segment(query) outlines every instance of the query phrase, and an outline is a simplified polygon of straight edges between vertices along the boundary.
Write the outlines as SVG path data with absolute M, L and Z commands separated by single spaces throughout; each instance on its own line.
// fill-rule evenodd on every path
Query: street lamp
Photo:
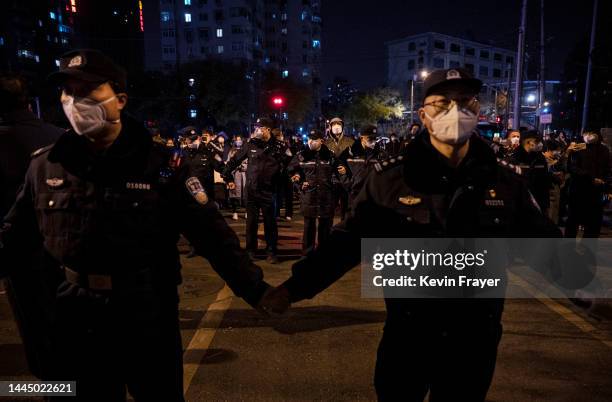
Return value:
M 536 98 L 535 94 L 529 94 L 527 97 L 527 102 L 534 102 Z
M 425 70 L 422 70 L 420 74 L 422 79 L 428 78 L 427 77 L 429 73 Z

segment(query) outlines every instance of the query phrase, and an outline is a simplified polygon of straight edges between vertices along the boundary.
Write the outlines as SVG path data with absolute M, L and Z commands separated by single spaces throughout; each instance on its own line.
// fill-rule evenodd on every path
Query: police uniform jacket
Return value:
M 186 152 L 186 157 L 185 161 L 188 165 L 193 175 L 198 178 L 204 187 L 208 195 L 212 196 L 214 193 L 214 171 L 216 170 L 222 172 L 224 167 L 223 160 L 219 154 L 208 144 L 200 143 L 197 148 L 188 148 Z
M 154 288 L 161 300 L 163 294 L 176 299 L 176 286 L 180 281 L 180 261 L 176 245 L 180 232 L 186 237 L 200 255 L 204 256 L 235 293 L 255 305 L 266 287 L 261 271 L 240 247 L 238 239 L 212 202 L 204 203 L 201 196 L 202 186 L 193 176 L 186 165 L 173 169 L 169 165 L 170 155 L 166 148 L 153 142 L 148 132 L 135 121 L 124 117 L 122 130 L 113 144 L 104 152 L 95 152 L 90 148 L 88 139 L 71 130 L 62 135 L 54 145 L 37 151 L 30 164 L 24 186 L 0 231 L 0 241 L 6 250 L 18 244 L 42 243 L 47 254 L 66 272 L 76 273 L 81 286 L 91 287 L 92 281 L 104 278 L 104 285 L 113 289 L 135 286 L 140 290 Z
M 349 200 L 351 204 L 363 186 L 366 178 L 383 156 L 378 145 L 373 149 L 364 149 L 360 141 L 355 141 L 351 147 L 345 149 L 339 157 L 340 163 L 347 168 L 347 173 L 342 179 L 343 184 L 349 193 Z
M 515 174 L 499 165 L 491 149 L 476 134 L 471 138 L 468 153 L 457 168 L 449 167 L 445 158 L 432 147 L 426 132 L 410 143 L 403 154 L 382 162 L 377 172 L 370 175 L 356 199 L 349 217 L 333 229 L 328 241 L 293 266 L 293 276 L 283 284 L 288 289 L 292 302 L 313 297 L 338 279 L 361 261 L 360 238 L 501 237 L 558 237 L 561 233 L 539 210 L 523 181 L 517 179 Z M 387 299 L 387 327 L 401 326 L 414 321 L 436 327 L 450 322 L 460 326 L 475 322 L 485 325 L 499 325 L 504 299 Z
M 228 183 L 233 182 L 233 173 L 242 163 L 246 158 L 248 161 L 246 174 L 247 180 L 245 188 L 247 200 L 260 202 L 271 203 L 279 182 L 282 171 L 288 164 L 292 156 L 291 152 L 284 142 L 271 138 L 267 142 L 256 138 L 251 138 L 227 163 L 223 175 L 224 180 Z
M 292 160 L 289 166 L 288 171 L 290 176 L 299 174 L 303 182 L 308 182 L 309 186 L 300 192 L 300 196 L 302 212 L 305 217 L 313 217 L 332 218 L 334 210 L 332 190 L 332 178 L 336 176 L 338 163 L 332 152 L 323 144 L 318 152 L 308 149 L 299 152 Z

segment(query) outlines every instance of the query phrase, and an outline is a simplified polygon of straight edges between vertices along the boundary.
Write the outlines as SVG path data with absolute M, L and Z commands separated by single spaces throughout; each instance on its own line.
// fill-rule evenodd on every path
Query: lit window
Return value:
M 190 13 L 186 13 L 184 14 L 185 22 L 191 22 L 191 15 Z
M 4 38 L 2 37 L 0 37 L 0 46 L 3 46 L 4 44 Z
M 197 110 L 195 109 L 191 109 L 190 108 L 189 113 L 190 118 L 197 118 Z
M 224 47 L 223 45 L 219 45 L 218 47 L 217 45 L 217 52 L 218 54 L 222 54 L 224 51 Z
M 51 11 L 50 11 L 49 15 L 51 19 L 55 20 L 56 19 L 56 15 L 55 12 Z
M 37 54 L 35 57 L 35 60 L 38 64 L 40 62 L 40 58 Z
M 281 75 L 282 75 L 283 78 L 287 78 L 289 74 L 288 70 L 283 70 Z
M 58 59 L 55 60 L 55 64 L 58 68 L 60 65 L 60 60 Z
M 184 4 L 187 6 L 191 5 L 191 0 L 184 0 Z
M 320 48 L 321 45 L 320 40 L 312 40 L 312 47 L 315 48 Z
M 307 68 L 302 71 L 302 75 L 303 77 L 307 77 L 311 74 L 309 74 L 309 71 Z
M 222 28 L 218 28 L 216 31 L 216 37 L 218 38 L 222 38 L 223 36 L 223 30 Z
M 161 19 L 162 22 L 166 22 L 170 21 L 170 13 L 166 11 L 164 11 L 160 13 Z
M 43 26 L 43 24 L 42 20 L 38 20 L 38 26 L 41 27 Z

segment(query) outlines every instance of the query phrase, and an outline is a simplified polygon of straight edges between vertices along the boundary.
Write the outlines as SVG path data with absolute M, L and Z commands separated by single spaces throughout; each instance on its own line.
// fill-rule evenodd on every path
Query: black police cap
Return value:
M 310 139 L 316 140 L 325 138 L 324 137 L 323 133 L 320 130 L 314 129 L 309 132 L 308 137 Z
M 378 133 L 377 128 L 375 125 L 365 125 L 360 132 L 360 136 L 373 137 L 378 137 Z
M 272 119 L 265 117 L 261 117 L 256 120 L 255 125 L 257 127 L 266 127 L 271 129 L 274 128 L 274 123 Z
M 478 94 L 482 86 L 482 81 L 474 78 L 469 71 L 463 68 L 454 68 L 450 69 L 435 70 L 426 77 L 424 84 L 424 98 L 430 95 L 440 93 L 441 95 L 444 91 L 455 89 L 467 91 L 473 94 Z
M 88 49 L 78 49 L 67 52 L 60 57 L 60 62 L 59 71 L 53 73 L 49 75 L 48 79 L 52 82 L 59 84 L 63 83 L 66 79 L 71 78 L 94 83 L 112 82 L 121 90 L 125 90 L 127 86 L 127 78 L 125 70 L 113 62 L 113 60 L 98 50 Z

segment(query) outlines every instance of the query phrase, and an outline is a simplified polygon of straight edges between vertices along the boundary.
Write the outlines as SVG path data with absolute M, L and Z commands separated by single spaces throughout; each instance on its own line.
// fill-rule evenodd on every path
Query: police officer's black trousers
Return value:
M 568 216 L 565 227 L 565 237 L 570 238 L 575 238 L 578 233 L 578 226 L 583 223 L 584 229 L 583 237 L 588 238 L 599 238 L 603 220 L 603 206 L 602 202 L 603 193 L 596 191 L 590 193 L 578 194 L 572 194 L 569 204 Z
M 315 248 L 315 238 L 318 231 L 318 244 L 320 245 L 326 241 L 330 234 L 332 223 L 332 218 L 330 217 L 323 218 L 309 217 L 304 217 L 303 245 L 302 249 L 303 255 Z M 317 224 L 317 218 L 318 220 L 318 227 Z
M 267 252 L 270 253 L 275 254 L 277 250 L 278 232 L 273 201 L 265 202 L 254 200 L 248 200 L 246 207 L 247 216 L 246 231 L 246 251 L 256 252 L 258 244 L 257 236 L 259 217 L 259 212 L 261 209 L 264 223 L 264 234 L 267 245 Z
M 346 214 L 348 209 L 348 193 L 345 188 L 341 183 L 333 183 L 333 197 L 334 215 L 335 213 L 335 209 L 339 204 L 340 219 L 344 220 Z
M 88 295 L 84 289 L 68 284 L 60 286 L 61 294 L 57 302 L 57 323 L 55 344 L 57 369 L 54 379 L 64 381 L 76 381 L 77 398 L 51 398 L 52 402 L 58 400 L 96 402 L 125 402 L 127 390 L 136 402 L 161 401 L 173 401 L 184 402 L 183 391 L 182 347 L 178 319 L 178 300 L 174 286 L 174 294 L 163 295 L 145 286 L 114 292 L 111 297 Z
M 497 319 L 488 324 L 476 325 L 466 323 L 453 329 L 440 327 L 433 330 L 431 322 L 416 322 L 403 328 L 387 324 L 378 350 L 375 377 L 375 386 L 379 401 L 423 402 L 429 390 L 430 394 L 430 402 L 484 401 L 492 380 L 496 361 L 497 349 L 501 334 L 501 325 Z

